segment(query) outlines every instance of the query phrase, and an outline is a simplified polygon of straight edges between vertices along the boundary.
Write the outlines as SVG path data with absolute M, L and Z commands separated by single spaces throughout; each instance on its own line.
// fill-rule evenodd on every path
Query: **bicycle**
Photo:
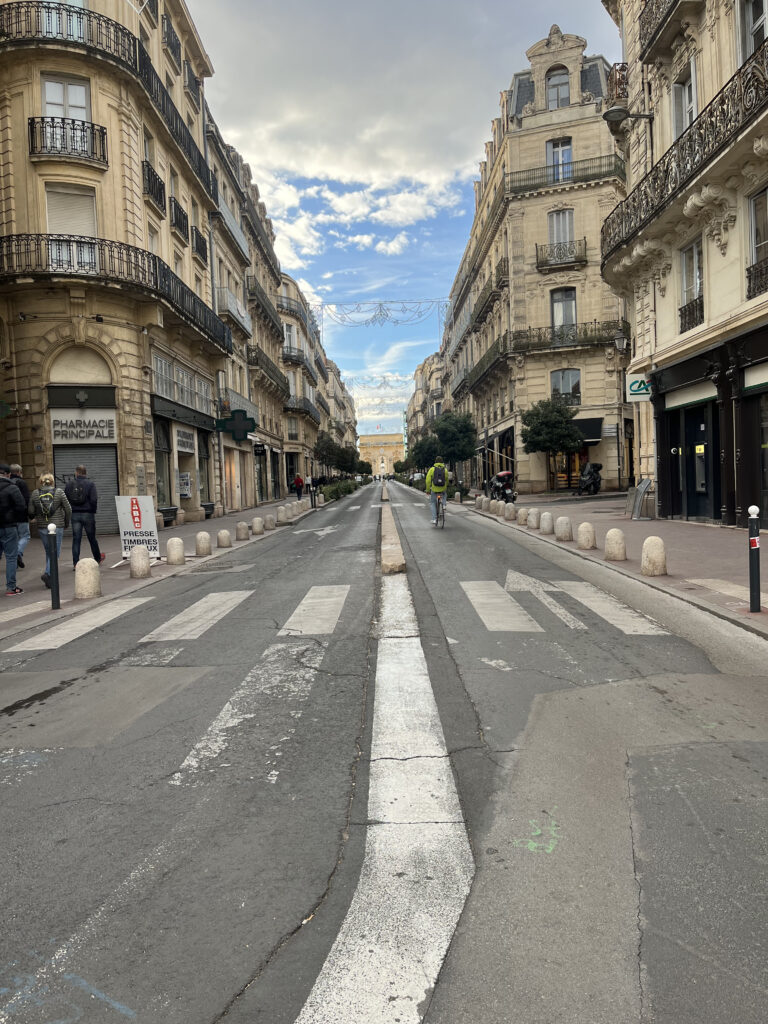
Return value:
M 445 520 L 446 492 L 436 493 L 437 505 L 437 519 L 436 528 L 444 528 Z

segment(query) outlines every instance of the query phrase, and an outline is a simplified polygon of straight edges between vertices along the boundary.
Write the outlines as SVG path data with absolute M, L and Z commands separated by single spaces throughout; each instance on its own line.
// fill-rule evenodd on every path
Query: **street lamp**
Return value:
M 654 113 L 631 113 L 627 107 L 619 103 L 615 103 L 603 112 L 602 117 L 609 125 L 620 125 L 627 120 L 638 119 L 643 119 L 652 122 L 654 119 Z
M 614 344 L 619 354 L 623 354 L 627 350 L 628 340 L 622 329 L 617 329 L 613 339 Z

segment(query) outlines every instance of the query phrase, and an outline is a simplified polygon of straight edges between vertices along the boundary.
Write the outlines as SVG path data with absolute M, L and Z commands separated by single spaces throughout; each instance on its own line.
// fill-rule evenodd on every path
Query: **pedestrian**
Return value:
M 29 505 L 29 517 L 36 522 L 40 538 L 44 546 L 46 554 L 45 572 L 40 577 L 46 587 L 50 589 L 50 560 L 48 527 L 51 522 L 56 526 L 56 541 L 57 559 L 60 554 L 64 530 L 71 524 L 71 507 L 64 491 L 55 485 L 54 475 L 45 472 L 39 479 L 39 487 L 32 492 Z
M 297 473 L 295 477 L 293 482 L 296 492 L 297 496 L 297 500 L 301 500 L 304 483 L 302 477 Z
M 18 596 L 24 591 L 16 585 L 17 560 L 18 554 L 18 523 L 27 521 L 22 494 L 18 487 L 10 478 L 10 466 L 3 462 L 0 466 L 0 553 L 5 554 L 6 566 L 6 596 Z
M 87 478 L 87 471 L 85 465 L 78 465 L 75 469 L 75 477 L 65 485 L 65 493 L 72 510 L 72 555 L 74 568 L 79 560 L 83 529 L 90 544 L 92 556 L 97 563 L 103 562 L 105 558 L 96 539 L 95 514 L 97 510 L 98 498 L 95 484 Z
M 18 529 L 19 539 L 18 548 L 17 567 L 21 569 L 26 568 L 22 557 L 23 553 L 31 537 L 30 532 L 28 512 L 23 522 L 18 523 Z M 25 481 L 22 476 L 22 467 L 18 464 L 10 464 L 10 479 L 18 488 L 21 493 L 26 508 L 28 509 L 30 497 L 29 489 Z

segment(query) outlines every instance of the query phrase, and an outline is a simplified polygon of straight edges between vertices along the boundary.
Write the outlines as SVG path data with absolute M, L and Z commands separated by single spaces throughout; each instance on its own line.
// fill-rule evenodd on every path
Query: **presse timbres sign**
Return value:
M 155 559 L 160 557 L 159 541 L 155 516 L 154 502 L 151 496 L 140 495 L 136 496 L 115 496 L 123 559 L 129 558 L 133 547 L 144 546 L 148 549 L 150 558 Z
M 651 383 L 649 378 L 644 374 L 635 374 L 627 373 L 626 378 L 626 402 L 637 402 L 650 400 L 651 394 Z

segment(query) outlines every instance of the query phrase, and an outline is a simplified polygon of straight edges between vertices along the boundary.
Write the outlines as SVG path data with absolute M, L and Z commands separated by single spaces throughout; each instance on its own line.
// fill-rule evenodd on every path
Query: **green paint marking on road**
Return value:
M 551 813 L 547 811 L 549 821 L 543 824 L 535 819 L 528 819 L 531 827 L 531 833 L 529 838 L 512 840 L 512 847 L 526 849 L 532 852 L 541 852 L 549 854 L 555 850 L 561 837 L 558 833 L 560 826 L 553 816 L 558 807 L 554 806 Z

